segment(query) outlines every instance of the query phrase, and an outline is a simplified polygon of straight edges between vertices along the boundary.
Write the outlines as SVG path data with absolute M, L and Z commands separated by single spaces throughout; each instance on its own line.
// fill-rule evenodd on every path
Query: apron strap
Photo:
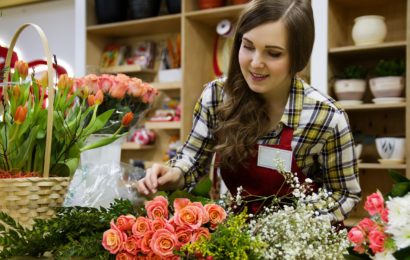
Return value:
M 291 147 L 291 143 L 293 138 L 293 129 L 287 126 L 284 126 L 282 130 L 282 132 L 280 138 L 280 145 L 282 145 L 287 147 Z

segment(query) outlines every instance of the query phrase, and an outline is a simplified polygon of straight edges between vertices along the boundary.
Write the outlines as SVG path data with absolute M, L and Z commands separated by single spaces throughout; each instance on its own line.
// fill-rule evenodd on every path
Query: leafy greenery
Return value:
M 204 257 L 211 256 L 215 259 L 257 259 L 261 257 L 257 255 L 251 250 L 251 244 L 253 249 L 258 248 L 262 249 L 266 246 L 263 242 L 253 237 L 248 232 L 243 232 L 243 228 L 246 224 L 248 216 L 244 210 L 242 213 L 235 215 L 230 215 L 224 223 L 220 224 L 212 235 L 209 240 L 202 239 L 194 243 L 186 245 L 182 248 L 182 252 L 186 250 L 188 259 L 194 259 L 199 254 Z
M 344 79 L 362 79 L 366 78 L 367 72 L 367 71 L 363 66 L 359 65 L 353 65 L 346 67 L 343 72 L 339 77 L 339 78 Z
M 138 216 L 142 209 L 135 208 L 129 200 L 116 200 L 109 208 L 67 207 L 59 208 L 56 216 L 48 220 L 36 219 L 32 229 L 28 229 L 23 227 L 14 221 L 11 217 L 4 213 L 0 212 L 0 246 L 4 247 L 0 254 L 0 259 L 9 258 L 15 256 L 31 256 L 38 257 L 44 255 L 44 253 L 49 252 L 57 259 L 68 259 L 73 256 L 77 256 L 96 259 L 109 259 L 110 255 L 101 245 L 103 232 L 109 228 L 111 220 L 125 214 L 132 214 Z
M 405 71 L 405 64 L 404 59 L 396 60 L 391 59 L 393 60 L 380 60 L 376 66 L 373 73 L 375 77 L 394 76 L 400 76 L 404 75 Z
M 391 197 L 400 197 L 404 196 L 408 193 L 410 192 L 410 180 L 405 177 L 398 172 L 390 169 L 389 174 L 390 176 L 394 182 L 391 192 L 387 194 L 386 198 Z

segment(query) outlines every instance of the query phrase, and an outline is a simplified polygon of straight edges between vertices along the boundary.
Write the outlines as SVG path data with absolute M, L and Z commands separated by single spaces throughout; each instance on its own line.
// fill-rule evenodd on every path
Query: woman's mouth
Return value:
M 262 74 L 250 72 L 251 77 L 253 81 L 261 81 L 265 79 L 270 75 L 266 74 Z

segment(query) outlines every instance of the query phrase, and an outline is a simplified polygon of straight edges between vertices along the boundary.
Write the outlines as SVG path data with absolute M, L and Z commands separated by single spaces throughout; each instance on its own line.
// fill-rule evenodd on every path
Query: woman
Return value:
M 241 186 L 250 194 L 267 196 L 278 192 L 283 182 L 283 177 L 273 162 L 276 155 L 285 161 L 285 170 L 297 173 L 300 180 L 308 176 L 321 186 L 332 192 L 334 206 L 321 213 L 326 214 L 334 221 L 342 221 L 349 213 L 360 198 L 360 187 L 358 181 L 358 170 L 354 152 L 354 144 L 346 113 L 330 98 L 304 82 L 295 75 L 306 66 L 310 57 L 314 40 L 314 23 L 310 0 L 253 0 L 246 8 L 238 21 L 227 78 L 213 81 L 207 85 L 195 107 L 194 114 L 193 128 L 187 141 L 167 167 L 157 164 L 147 170 L 147 175 L 135 185 L 138 192 L 148 195 L 164 189 L 192 188 L 199 177 L 204 174 L 204 169 L 215 151 L 221 175 L 231 193 L 235 194 L 237 187 Z

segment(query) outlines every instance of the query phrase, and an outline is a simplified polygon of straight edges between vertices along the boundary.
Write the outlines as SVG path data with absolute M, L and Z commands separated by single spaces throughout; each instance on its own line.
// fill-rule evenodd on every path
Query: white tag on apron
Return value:
M 269 168 L 275 170 L 281 170 L 287 172 L 291 172 L 292 160 L 292 151 L 275 148 L 266 146 L 259 145 L 258 154 L 258 160 L 257 165 L 261 167 Z

